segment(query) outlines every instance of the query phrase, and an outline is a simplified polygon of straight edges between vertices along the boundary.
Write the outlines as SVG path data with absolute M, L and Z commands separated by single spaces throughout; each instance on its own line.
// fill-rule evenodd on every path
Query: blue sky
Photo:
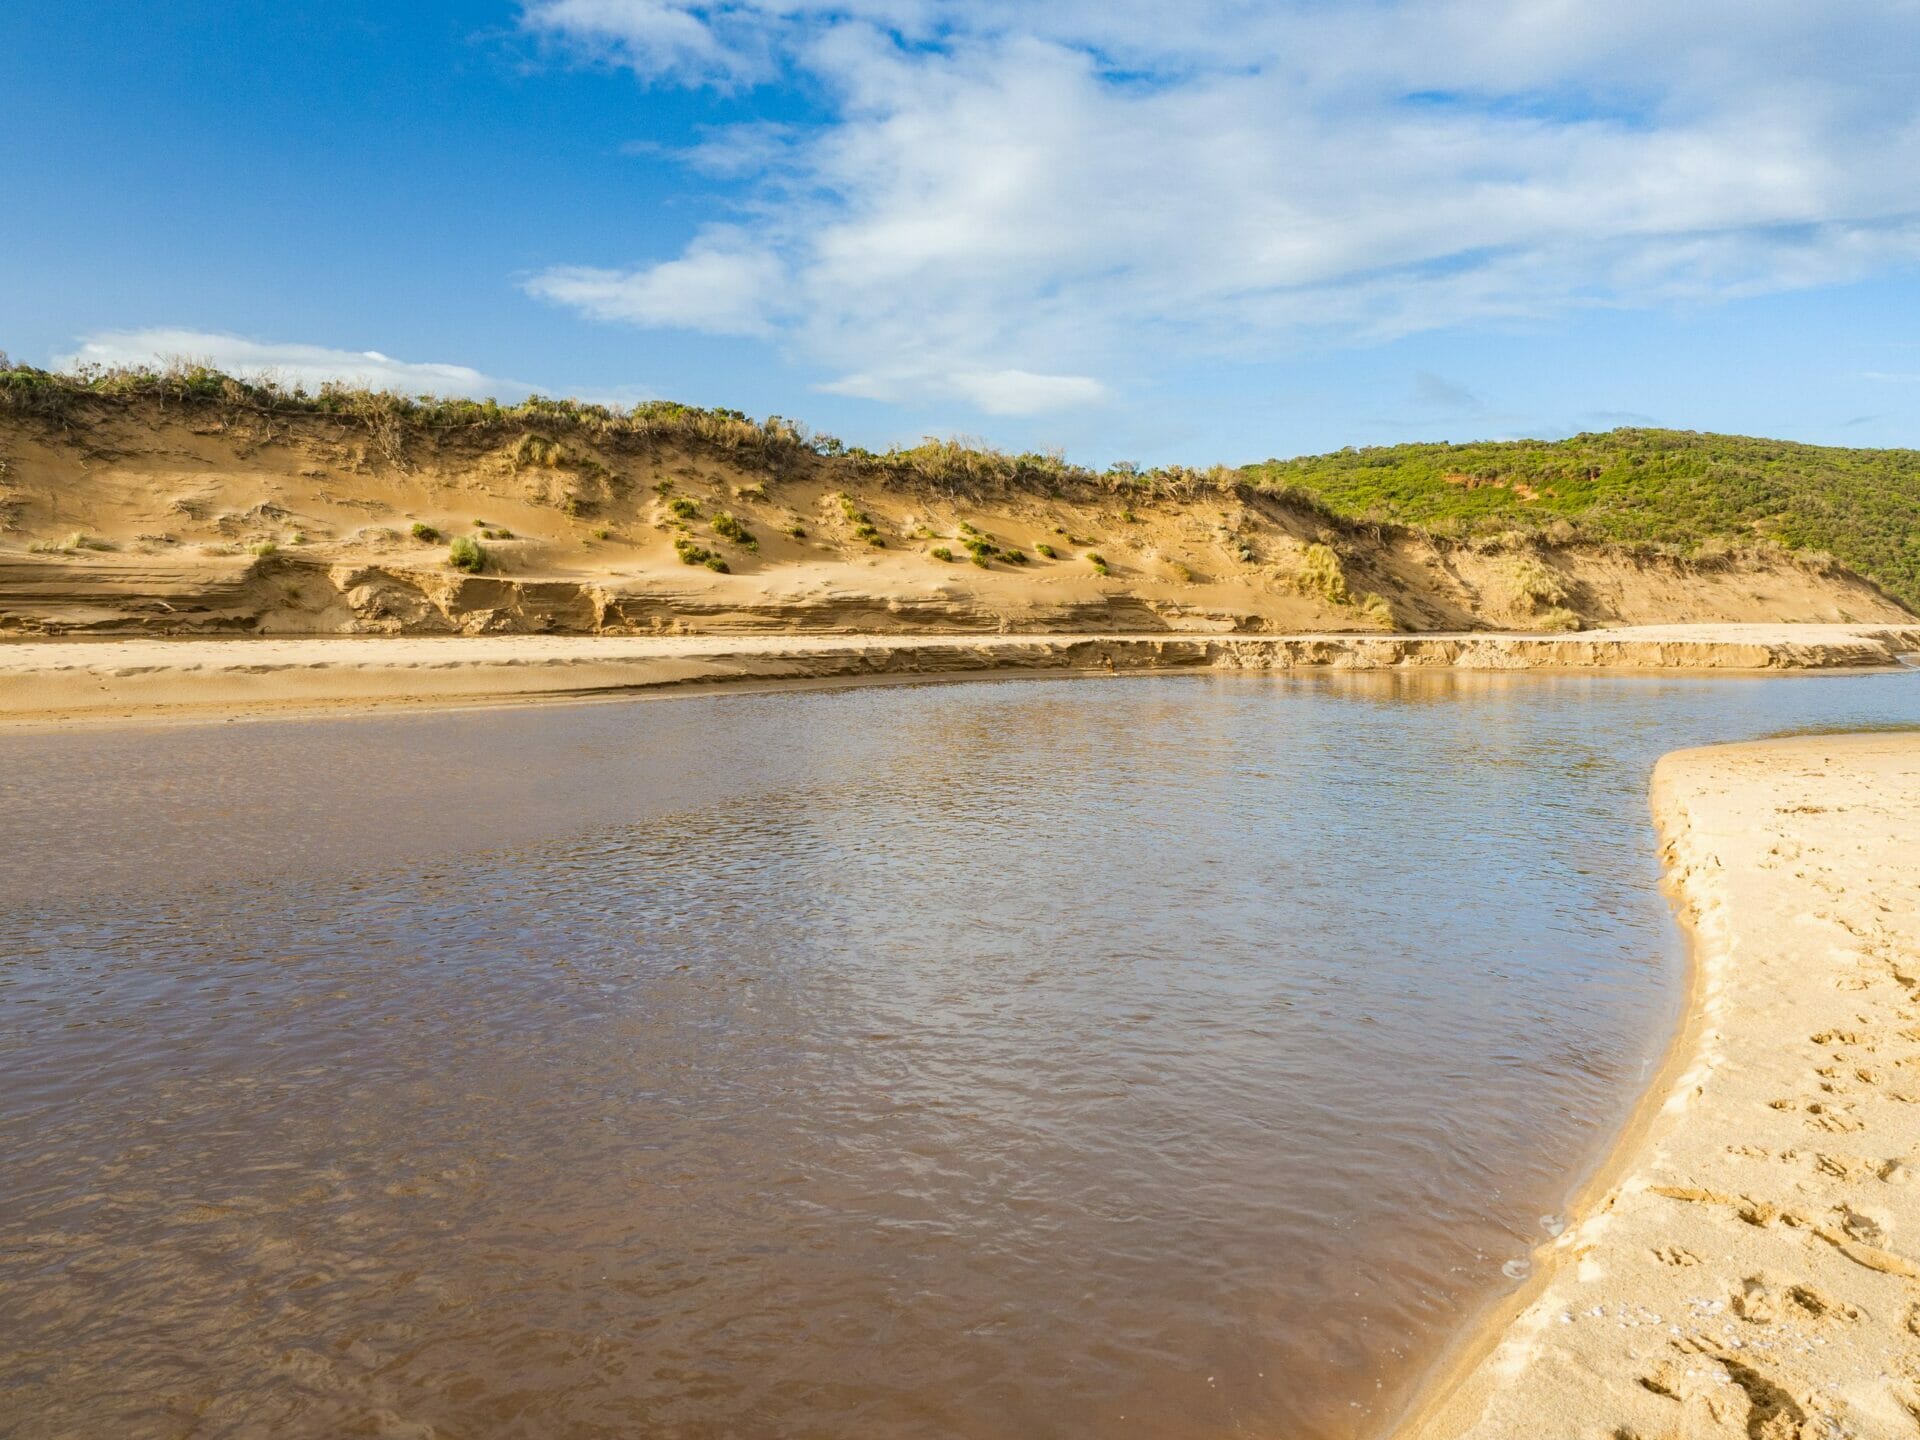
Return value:
M 0 346 L 29 363 L 128 362 L 177 352 L 307 380 L 333 373 L 408 389 L 674 399 L 789 415 L 869 446 L 954 433 L 1096 461 L 1235 461 L 1397 440 L 1552 435 L 1640 422 L 1866 446 L 1920 444 L 1920 8 L 1906 0 L 1612 0 L 1294 0 L 1103 0 L 539 0 L 517 3 L 64 3 L 0 8 L 0 85 L 12 140 L 0 150 Z

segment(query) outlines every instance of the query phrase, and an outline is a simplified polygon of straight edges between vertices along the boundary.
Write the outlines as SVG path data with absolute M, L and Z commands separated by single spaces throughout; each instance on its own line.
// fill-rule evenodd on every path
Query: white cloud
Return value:
M 525 287 L 535 295 L 579 310 L 595 318 L 656 327 L 694 329 L 722 335 L 757 335 L 771 333 L 783 307 L 784 265 L 771 251 L 753 248 L 730 231 L 716 226 L 700 236 L 681 258 L 630 271 L 581 267 L 557 267 L 532 278 Z
M 815 387 L 825 392 L 888 401 L 928 398 L 964 400 L 987 415 L 1030 415 L 1100 404 L 1110 398 L 1106 385 L 1088 376 L 1034 373 L 1016 368 L 996 371 L 955 370 L 914 374 L 873 372 L 848 375 Z
M 76 352 L 55 358 L 56 368 L 161 366 L 180 358 L 245 378 L 268 376 L 286 384 L 315 389 L 331 381 L 402 393 L 479 398 L 520 399 L 534 388 L 520 381 L 490 376 L 469 367 L 442 363 L 402 361 L 376 351 L 348 351 L 307 344 L 260 342 L 229 334 L 180 329 L 96 332 L 82 337 Z
M 1345 343 L 1463 324 L 1533 321 L 1584 308 L 1693 303 L 1867 277 L 1920 259 L 1920 94 L 1888 57 L 1920 53 L 1920 7 L 1909 0 L 1613 0 L 1354 0 L 1348 4 L 1116 0 L 533 0 L 526 24 L 593 61 L 629 68 L 650 82 L 731 87 L 795 80 L 828 99 L 829 119 L 811 130 L 721 129 L 691 159 L 742 184 L 742 210 L 703 231 L 682 256 L 623 270 L 556 267 L 529 288 L 599 318 L 768 337 L 840 379 L 828 388 L 886 398 L 942 393 L 1002 414 L 1099 401 L 1118 355 L 1144 366 L 1167 354 L 1270 352 L 1310 334 Z
M 1100 403 L 1108 396 L 1104 384 L 1087 376 L 1038 374 L 1014 368 L 990 372 L 970 371 L 956 372 L 948 378 L 954 390 L 986 413 L 1000 415 L 1024 415 Z
M 532 30 L 565 39 L 606 62 L 624 66 L 649 79 L 676 75 L 712 83 L 749 79 L 765 72 L 766 57 L 755 55 L 746 35 L 737 32 L 725 37 L 716 33 L 715 23 L 725 17 L 709 15 L 674 0 L 544 0 L 526 10 L 526 22 Z

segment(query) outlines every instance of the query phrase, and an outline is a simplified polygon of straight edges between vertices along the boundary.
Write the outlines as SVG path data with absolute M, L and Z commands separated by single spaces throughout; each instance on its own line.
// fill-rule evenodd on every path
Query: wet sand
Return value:
M 1644 626 L 1571 634 L 1077 635 L 846 635 L 379 637 L 193 640 L 28 641 L 0 646 L 0 726 L 289 711 L 576 697 L 678 686 L 953 675 L 1014 671 L 1107 672 L 1172 669 L 1351 669 L 1778 671 L 1888 666 L 1920 648 L 1920 627 L 1809 625 Z
M 1402 1434 L 1411 1437 L 1595 1437 L 1604 1440 L 1755 1436 L 1763 1440 L 1912 1434 L 1920 1424 L 1920 823 L 1920 737 L 1862 735 L 1795 739 L 1674 752 L 1657 767 L 1652 795 L 1671 890 L 1693 942 L 1692 1003 L 1668 1063 L 1579 1212 L 1582 1217 L 1543 1252 L 1537 1281 L 1454 1368 L 1452 1382 Z

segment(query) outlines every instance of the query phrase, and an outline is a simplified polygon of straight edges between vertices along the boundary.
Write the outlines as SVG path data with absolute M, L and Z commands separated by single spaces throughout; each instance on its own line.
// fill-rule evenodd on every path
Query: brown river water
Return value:
M 1920 721 L 1920 674 L 1773 681 L 1534 677 L 1170 677 L 893 687 L 0 738 L 0 1432 L 11 1436 L 794 1437 L 1376 1436 L 1466 1319 L 1510 1289 L 1656 1062 L 1678 1006 L 1679 942 L 1657 887 L 1645 781 L 1664 749 L 1791 728 Z

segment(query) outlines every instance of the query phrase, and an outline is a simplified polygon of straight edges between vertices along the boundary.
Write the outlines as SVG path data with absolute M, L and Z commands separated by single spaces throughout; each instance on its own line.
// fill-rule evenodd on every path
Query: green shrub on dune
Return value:
M 1652 429 L 1622 429 L 1561 440 L 1371 447 L 1247 466 L 1244 475 L 1262 490 L 1303 495 L 1345 520 L 1405 525 L 1463 538 L 1518 530 L 1560 545 L 1584 538 L 1668 546 L 1707 565 L 1724 564 L 1731 543 L 1774 542 L 1805 553 L 1803 564 L 1826 552 L 1874 579 L 1910 606 L 1920 605 L 1920 451 L 1846 449 L 1716 434 Z

